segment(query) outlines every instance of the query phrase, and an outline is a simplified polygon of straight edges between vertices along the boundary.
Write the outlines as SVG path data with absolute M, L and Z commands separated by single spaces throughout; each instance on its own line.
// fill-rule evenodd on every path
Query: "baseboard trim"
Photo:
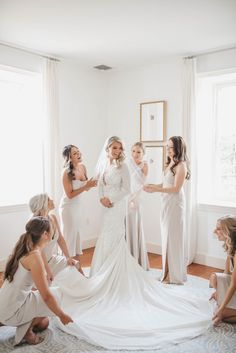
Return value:
M 200 253 L 196 254 L 193 262 L 199 264 L 211 267 L 222 269 L 224 269 L 225 265 L 225 259 L 207 255 L 205 254 L 198 254 Z M 156 254 L 161 255 L 161 246 L 153 243 L 147 243 L 147 250 L 148 252 Z
M 153 243 L 148 243 L 146 244 L 147 248 L 147 251 L 150 253 L 161 255 L 161 246 Z
M 194 263 L 195 263 L 208 266 L 217 268 L 222 269 L 226 268 L 225 267 L 225 259 L 207 255 L 205 254 L 196 254 L 194 258 Z
M 92 239 L 87 239 L 82 241 L 82 249 L 86 249 L 94 247 L 96 244 L 97 238 L 90 238 Z

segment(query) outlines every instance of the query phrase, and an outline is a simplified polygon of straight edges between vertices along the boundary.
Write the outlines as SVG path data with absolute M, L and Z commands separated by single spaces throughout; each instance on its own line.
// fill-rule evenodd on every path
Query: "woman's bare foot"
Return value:
M 31 345 L 36 345 L 42 342 L 43 341 L 43 337 L 38 336 L 38 335 L 33 332 L 32 328 L 31 328 L 27 331 L 26 335 L 25 335 L 23 340 L 26 342 Z
M 168 272 L 167 272 L 161 282 L 165 284 L 170 284 L 170 281 Z

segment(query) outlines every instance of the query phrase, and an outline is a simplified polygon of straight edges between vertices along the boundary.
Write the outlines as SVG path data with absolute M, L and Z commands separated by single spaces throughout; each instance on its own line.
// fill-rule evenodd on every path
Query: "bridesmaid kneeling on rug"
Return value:
M 6 326 L 16 326 L 15 344 L 19 344 L 23 340 L 30 344 L 37 344 L 42 342 L 43 338 L 38 336 L 35 332 L 43 331 L 48 327 L 49 323 L 48 316 L 58 316 L 61 322 L 65 325 L 73 321 L 70 316 L 63 312 L 58 303 L 61 296 L 57 288 L 49 288 L 46 276 L 46 272 L 41 254 L 42 250 L 48 242 L 50 234 L 50 224 L 48 219 L 38 216 L 31 219 L 26 225 L 26 231 L 19 239 L 7 263 L 4 275 L 4 282 L 0 292 L 0 322 Z M 38 290 L 32 290 L 35 285 Z
M 221 321 L 232 323 L 236 323 L 236 266 L 235 268 L 236 260 L 236 216 L 227 216 L 218 219 L 216 227 L 214 232 L 219 240 L 224 242 L 223 247 L 227 253 L 224 273 L 213 273 L 210 278 L 210 286 L 216 289 L 216 290 L 212 295 L 210 299 L 215 299 L 218 306 L 215 313 L 213 317 L 213 322 L 216 327 Z

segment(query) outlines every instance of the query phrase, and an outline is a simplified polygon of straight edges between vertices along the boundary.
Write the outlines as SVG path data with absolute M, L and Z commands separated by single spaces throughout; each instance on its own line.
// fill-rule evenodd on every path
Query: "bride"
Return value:
M 176 286 L 167 288 L 149 273 L 139 266 L 128 250 L 125 239 L 125 200 L 130 191 L 130 184 L 128 168 L 124 162 L 124 147 L 122 142 L 118 137 L 114 136 L 107 140 L 98 164 L 99 182 L 99 193 L 100 201 L 104 209 L 104 217 L 102 230 L 97 243 L 92 263 L 90 278 L 84 277 L 73 268 L 69 268 L 60 273 L 55 280 L 56 284 L 60 287 L 63 294 L 62 306 L 72 317 L 74 322 L 66 326 L 56 323 L 60 328 L 70 334 L 74 335 L 91 343 L 109 349 L 126 349 L 130 350 L 141 349 L 147 350 L 162 348 L 170 344 L 175 344 L 197 336 L 204 332 L 211 322 L 212 311 L 207 297 L 200 293 L 195 294 L 182 287 L 181 293 Z

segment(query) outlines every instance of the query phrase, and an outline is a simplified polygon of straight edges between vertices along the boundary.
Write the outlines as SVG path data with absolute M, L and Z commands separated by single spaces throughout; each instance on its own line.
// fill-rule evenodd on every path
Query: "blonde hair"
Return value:
M 230 257 L 234 257 L 234 256 L 236 252 L 236 217 L 232 215 L 227 215 L 218 219 L 217 222 L 219 222 L 223 232 L 226 238 L 225 242 L 223 246 L 223 247 L 227 253 Z
M 29 202 L 29 206 L 31 211 L 34 215 L 35 216 L 41 216 L 44 214 L 48 212 L 48 202 L 49 198 L 47 194 L 45 193 L 41 193 L 43 194 L 38 194 L 32 197 Z
M 108 151 L 111 145 L 115 142 L 120 143 L 122 148 L 122 149 L 121 153 L 119 157 L 116 161 L 117 165 L 117 167 L 120 167 L 125 158 L 124 147 L 124 145 L 122 141 L 119 137 L 115 136 L 113 136 L 109 138 L 106 145 L 105 149 L 108 154 Z
M 143 143 L 141 142 L 137 142 L 133 144 L 131 148 L 132 149 L 134 147 L 138 147 L 142 149 L 144 155 L 145 153 L 145 147 Z

